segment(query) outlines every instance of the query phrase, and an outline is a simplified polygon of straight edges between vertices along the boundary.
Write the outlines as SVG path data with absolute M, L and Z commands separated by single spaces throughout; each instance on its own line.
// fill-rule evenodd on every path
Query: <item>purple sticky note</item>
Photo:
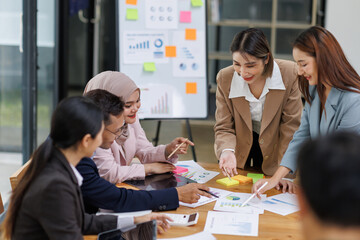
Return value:
M 189 171 L 187 170 L 189 169 L 180 166 L 176 166 L 176 168 L 177 169 L 173 170 L 173 173 L 179 174 L 185 172 Z
M 191 11 L 180 11 L 180 22 L 183 23 L 191 23 Z

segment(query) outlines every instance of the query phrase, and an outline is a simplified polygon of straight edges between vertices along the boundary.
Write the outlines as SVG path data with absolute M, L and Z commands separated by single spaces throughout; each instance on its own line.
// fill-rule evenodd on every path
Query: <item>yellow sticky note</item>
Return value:
M 239 182 L 235 180 L 231 179 L 230 181 L 229 178 L 225 177 L 227 178 L 224 178 L 216 180 L 217 183 L 227 186 L 239 185 Z
M 195 82 L 187 82 L 186 85 L 186 94 L 197 94 L 197 83 Z
M 129 20 L 137 20 L 138 18 L 138 11 L 139 10 L 135 9 L 128 8 L 126 11 L 126 19 Z
M 196 29 L 185 29 L 185 40 L 196 40 Z
M 237 181 L 240 183 L 238 184 L 243 184 L 252 183 L 253 179 L 251 177 L 247 177 L 242 175 L 237 175 L 233 177 L 232 178 L 232 179 Z
M 126 4 L 131 5 L 137 5 L 137 0 L 126 0 Z
M 144 67 L 144 71 L 149 72 L 154 72 L 156 71 L 156 67 L 154 62 L 145 62 L 143 66 Z
M 176 46 L 165 46 L 165 56 L 168 57 L 176 57 Z
M 191 0 L 191 3 L 193 7 L 199 7 L 203 6 L 203 4 L 202 0 Z

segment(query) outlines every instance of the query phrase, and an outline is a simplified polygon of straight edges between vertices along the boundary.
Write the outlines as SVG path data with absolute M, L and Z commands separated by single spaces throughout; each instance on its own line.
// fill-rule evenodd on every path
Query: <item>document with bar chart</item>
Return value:
M 165 32 L 159 32 L 137 31 L 124 31 L 123 51 L 123 55 L 122 53 L 124 63 L 129 64 L 142 64 L 143 62 L 168 63 L 170 59 L 165 57 L 165 44 L 168 38 L 168 34 Z
M 219 174 L 219 172 L 211 171 L 207 170 L 203 168 L 193 160 L 189 160 L 185 161 L 179 161 L 174 165 L 176 166 L 180 166 L 185 168 L 189 171 L 178 174 L 180 175 L 195 181 L 199 183 L 205 183 L 213 178 Z

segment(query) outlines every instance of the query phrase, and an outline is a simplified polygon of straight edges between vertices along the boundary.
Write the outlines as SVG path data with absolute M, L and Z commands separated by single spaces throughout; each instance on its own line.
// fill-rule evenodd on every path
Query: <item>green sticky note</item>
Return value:
M 203 6 L 203 1 L 201 0 L 191 0 L 191 3 L 193 7 L 199 7 Z
M 139 10 L 135 9 L 128 8 L 126 11 L 126 19 L 129 20 L 137 20 L 138 18 L 138 11 Z
M 144 68 L 144 71 L 149 72 L 154 72 L 156 71 L 156 67 L 154 62 L 147 62 L 143 64 Z
M 249 173 L 248 172 L 247 177 L 254 178 L 258 178 L 259 179 L 264 178 L 264 174 Z
M 264 178 L 252 178 L 253 183 L 255 183 L 259 180 Z

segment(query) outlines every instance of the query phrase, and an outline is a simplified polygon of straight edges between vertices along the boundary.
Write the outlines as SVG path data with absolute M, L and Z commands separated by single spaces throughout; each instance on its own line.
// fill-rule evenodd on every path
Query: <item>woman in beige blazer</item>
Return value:
M 233 59 L 233 65 L 220 70 L 217 76 L 216 108 L 216 123 L 214 127 L 215 135 L 215 152 L 219 160 L 219 166 L 224 175 L 237 175 L 237 168 L 252 167 L 257 170 L 261 170 L 267 175 L 273 175 L 279 166 L 281 160 L 294 133 L 299 127 L 302 108 L 301 96 L 297 82 L 297 67 L 294 62 L 282 60 L 274 60 L 265 36 L 261 30 L 251 28 L 236 34 L 230 47 Z

